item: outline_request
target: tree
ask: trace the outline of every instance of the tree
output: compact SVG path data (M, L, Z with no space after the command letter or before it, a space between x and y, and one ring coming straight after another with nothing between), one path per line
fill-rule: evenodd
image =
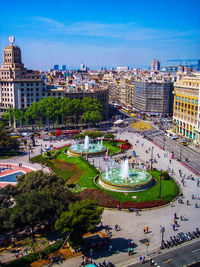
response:
M28 122L31 120L35 121L34 122L35 125L38 120L42 120L42 114L43 116L41 109L40 111L39 104L35 102L30 106L28 107L26 111L24 116L27 123Z
M100 104L99 100L88 97L87 97L83 99L82 98L81 105L81 106L83 113L90 111L100 111L98 112L102 113L103 109L101 104Z
M74 116L74 120L76 124L77 122L77 118L78 118L81 113L82 115L81 105L81 101L78 99L72 99L70 102L70 115Z
M34 239L34 233L33 231L35 226L45 220L49 220L51 216L51 209L48 197L40 192L36 192L32 191L28 193L22 193L17 196L15 200L16 201L16 205L11 209L10 219L11 227L14 228L20 228L23 226L30 226L32 230L32 236Z
M19 142L14 138L12 138L8 132L8 131L0 129L0 155L3 154L7 154L11 152L17 152L19 149Z
M54 174L44 173L41 171L37 171L35 172L31 172L17 177L18 182L16 186L16 187L20 192L24 193L33 192L31 191L40 192L43 194L48 198L49 202L49 206L54 217L60 216L60 215L63 211L67 210L68 205L70 202L74 202L76 199L75 195L67 189L65 187L65 181L61 178L58 177Z
M111 133L107 133L109 134L105 134L104 137L106 139L114 139L115 137L115 135Z
M69 239L73 247L78 247L82 241L82 237L85 233L94 231L96 226L101 220L101 216L103 212L103 208L99 206L97 202L87 199L88 200L77 201L76 203L72 204L69 205L69 210L65 212L62 213L60 217L56 222L55 226L56 230L61 230L63 234L67 234L69 235Z
M71 110L70 109L70 99L68 98L62 98L58 100L58 113L61 117L62 121L62 125L65 121L66 123L66 119L70 114Z
M6 186L2 188L0 188L0 208L7 208L11 206L14 202L14 198L17 194L17 190L15 186L9 185Z
M43 237L41 238L37 238L34 240L31 238L27 237L27 238L23 240L23 246L24 246L29 249L30 249L34 252L40 253L41 255L44 250L49 244L48 240L46 240L48 239Z
M48 97L44 98L39 102L38 101L38 106L40 113L42 113L45 117L47 119L47 123L49 126L49 121L52 120L54 124L59 109L58 100L58 99L54 97Z
M84 113L82 117L85 123L90 123L94 124L101 121L102 120L102 116L100 112L98 110L94 110L92 111L88 111Z

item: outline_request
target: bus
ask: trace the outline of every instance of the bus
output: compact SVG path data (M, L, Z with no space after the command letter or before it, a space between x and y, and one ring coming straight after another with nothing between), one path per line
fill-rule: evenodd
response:
M178 139L178 137L176 133L175 134L174 130L166 130L166 136L170 137L173 141L174 140Z

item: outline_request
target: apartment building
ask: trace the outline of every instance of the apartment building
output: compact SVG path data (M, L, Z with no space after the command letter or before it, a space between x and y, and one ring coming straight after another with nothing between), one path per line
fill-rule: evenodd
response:
M159 71L160 69L160 62L156 59L155 59L151 61L151 71Z
M133 108L138 111L143 113L147 113L165 115L172 115L173 109L173 97L172 93L173 89L173 83L169 81L153 80L149 80L145 78L136 78L133 83L134 84L133 91Z
M22 62L21 54L21 50L18 46L14 45L14 37L10 37L10 44L4 48L3 55L3 61L2 65L0 69L0 112L3 112L10 108L26 108L31 105L35 101L40 101L42 98L42 92L45 88L45 76L41 76L39 71L27 70Z
M200 75L196 74L191 75L183 75L177 79L174 85L174 106L173 119L175 123L176 127L176 133L179 135L191 140L195 143L199 144L200 138L200 105L199 101L200 97Z

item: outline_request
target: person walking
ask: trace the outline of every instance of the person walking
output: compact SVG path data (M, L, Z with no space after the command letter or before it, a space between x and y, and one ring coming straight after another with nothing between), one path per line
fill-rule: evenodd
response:
M150 232L149 231L149 227L147 225L146 229L146 233Z

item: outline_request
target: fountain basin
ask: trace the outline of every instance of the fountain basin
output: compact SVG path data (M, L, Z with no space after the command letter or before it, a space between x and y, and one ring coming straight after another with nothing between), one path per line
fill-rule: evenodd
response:
M139 170L131 168L129 170L129 177L125 178L122 178L120 174L121 171L119 167L114 169L113 168L111 173L107 175L107 173L103 171L99 177L99 181L98 181L101 186L109 190L115 191L126 192L133 192L137 191L146 190L154 186L155 182L151 175L144 170Z
M89 137L87 136L85 136L85 138L84 143L79 143L75 142L75 143L68 147L68 153L69 155L78 156L86 154L89 155L95 155L105 153L107 149L104 145L103 147L103 140L96 142L98 143L92 142L91 142Z
M75 149L71 146L68 147L68 154L75 156L86 155L84 154L93 155L102 154L106 152L107 148L103 146L101 149L97 149L95 145L96 144L90 144L89 148L87 149L84 148L84 144L77 144L77 149Z

